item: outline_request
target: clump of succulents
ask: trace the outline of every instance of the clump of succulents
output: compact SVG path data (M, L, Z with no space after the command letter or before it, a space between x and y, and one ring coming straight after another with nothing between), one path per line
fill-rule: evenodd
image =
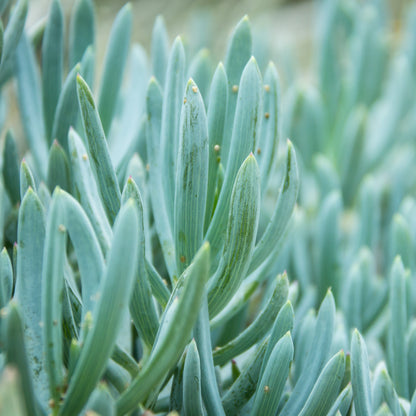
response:
M253 55L251 26L246 16L237 24L229 40L224 62L214 67L205 49L193 55L178 36L171 46L162 18L155 20L150 59L139 45L131 46L132 13L129 3L121 9L112 26L99 86L95 88L94 8L91 0L76 0L66 35L60 0L52 0L48 19L30 34L24 30L28 0L0 2L3 23L0 86L14 76L22 130L5 132L0 189L0 234L4 247L0 255L0 367L0 412L12 407L15 415L138 414L148 408L157 415L175 411L185 415L416 415L414 356L416 345L414 313L415 200L409 194L416 182L406 169L414 159L414 99L408 88L415 80L412 35L413 12L403 46L393 48L386 38L388 19L381 1L368 2L363 13L355 0L324 1L318 52L317 88L289 86L283 95L275 65L259 68ZM24 159L19 159L21 144L20 135L26 139ZM1 93L2 107L7 111L7 94Z

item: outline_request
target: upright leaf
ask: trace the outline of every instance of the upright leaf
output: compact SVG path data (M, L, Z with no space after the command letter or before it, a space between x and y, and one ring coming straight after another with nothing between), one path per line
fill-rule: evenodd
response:
M189 266L183 289L178 298L174 299L168 308L173 307L173 312L168 322L164 325L162 324L159 335L152 352L138 376L132 382L128 388L117 401L117 414L122 415L134 409L138 403L142 403L148 395L163 379L171 368L176 364L189 340L190 333L195 323L202 302L205 286L209 273L209 244L205 243L198 252L193 263Z
M166 69L168 64L169 42L168 36L164 20L162 16L158 15L155 20L152 33L151 51L152 63L152 71L155 77L158 82L163 88L165 83Z
M44 367L42 329L39 324L42 320L42 283L43 251L45 236L45 226L44 209L39 199L33 190L29 188L24 197L19 211L18 232L17 271L15 297L19 304L24 305L23 315L25 343L29 360L29 367L37 396L41 399L41 402L45 407L49 398L47 378Z
M206 203L208 160L208 136L206 116L202 98L195 83L191 79L186 86L185 101L181 111L180 134L180 141L178 154L176 178L175 193L174 229L177 266L179 274L189 265L203 240L203 232Z
M107 362L113 350L122 318L128 305L130 295L134 279L135 270L137 266L138 240L138 219L135 204L131 202L124 205L117 218L114 228L113 243L108 257L106 271L101 286L101 295L92 315L93 325L86 336L82 350L68 388L65 400L60 410L59 415L71 415L78 414L83 408L95 386L105 370ZM121 285L120 276L124 277Z
M174 200L176 169L179 139L180 114L184 97L183 99L184 78L185 54L183 44L181 38L177 37L172 47L168 62L166 82L163 101L160 140L160 163L162 171L163 181L162 183L164 196L169 222L172 228L174 223L173 219L174 215Z
M64 290L64 266L66 254L66 230L63 224L65 212L63 202L57 195L61 192L58 187L53 196L47 220L44 253L42 276L42 313L45 367L48 374L50 396L53 401L55 406L59 403L64 386L63 357L62 309Z
M206 240L210 242L215 255L218 253L222 245L226 227L227 215L229 210L231 193L237 173L240 167L247 155L254 151L259 130L260 120L260 115L262 112L262 95L261 76L256 62L253 57L247 64L241 77L241 83L238 95L236 111L236 116L232 133L229 161L227 163L224 180L214 214L206 235Z
M111 30L103 68L103 73L101 81L98 109L101 118L104 133L108 135L115 110L118 98L129 48L131 34L132 22L131 4L127 3L118 13L114 22Z
M72 68L79 62L80 62L86 50L89 45L94 45L95 37L95 25L93 1L91 0L76 0L74 7L72 9L69 31L69 67Z
M111 161L103 128L90 90L85 82L79 74L77 77L77 89L79 102L85 131L87 138L89 155L93 162L93 167L105 209L110 222L113 223L119 210L121 196L116 175Z
M52 142L53 138L51 135L58 101L62 85L63 63L64 21L62 8L59 0L53 0L43 37L42 50L42 87L43 107L44 111L46 136L49 146Z
M260 181L258 167L254 157L251 153L241 166L236 178L232 193L229 217L223 251L218 269L210 283L208 301L210 316L214 316L226 306L239 287L248 269L254 247L259 217L260 193Z

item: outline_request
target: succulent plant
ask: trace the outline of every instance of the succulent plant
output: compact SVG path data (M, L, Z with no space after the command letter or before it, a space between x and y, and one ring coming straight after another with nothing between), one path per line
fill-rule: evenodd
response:
M0 230L4 248L0 255L0 412L9 407L17 415L140 414L147 408L157 415L175 411L185 415L416 415L415 328L415 199L410 195L416 181L409 169L414 159L414 99L408 88L415 82L414 6L401 45L388 43L388 14L382 1L369 1L362 11L355 0L323 1L315 72L318 87L290 85L283 91L275 64L259 67L254 56L251 25L246 16L237 24L228 42L224 62L214 67L205 49L194 53L178 36L171 45L161 16L154 24L150 60L141 46L131 45L132 11L129 3L120 10L112 26L99 86L95 87L94 7L91 0L76 0L66 37L60 0L52 0L48 19L31 33L24 30L28 1L20 0L14 5L0 1L0 10L5 26L0 66L0 87L14 77L22 129L5 131L0 189ZM7 112L7 92L1 92L0 101Z

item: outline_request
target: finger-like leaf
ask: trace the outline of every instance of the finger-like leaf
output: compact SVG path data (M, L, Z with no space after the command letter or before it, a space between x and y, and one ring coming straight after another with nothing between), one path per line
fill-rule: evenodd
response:
M278 148L278 142L280 138L282 119L280 108L280 86L277 71L273 63L269 63L266 70L264 78L264 119L262 125L262 131L257 146L257 155L261 176L261 183L262 195L265 192L272 167L276 157Z
M24 158L21 163L20 170L19 179L20 177L20 198L22 201L28 189L31 188L35 191L36 191L36 186L34 178L32 172L29 167Z
M334 330L335 310L334 298L329 290L320 307L312 340L310 341L309 352L306 356L304 366L289 399L281 411L281 415L287 416L297 414L300 412L309 396L322 369L328 357L332 340Z
M149 120L149 127L147 137L147 149L149 165L149 189L160 190L157 192L150 192L153 213L155 220L155 224L158 234L164 258L170 277L176 275L176 263L175 248L173 240L172 229L169 220L167 209L166 201L163 194L162 178L164 178L163 174L162 163L160 152L161 140L160 140L162 117L162 94L159 86L155 78L152 78L149 83L147 94L147 112Z
M206 235L206 240L210 242L214 255L218 253L222 246L225 233L231 193L238 170L249 153L254 151L259 130L260 120L260 115L262 112L262 95L261 76L256 62L253 57L247 64L242 75L238 96L236 112L236 116L232 132L230 152L225 172L224 181L214 214ZM224 161L224 157L221 153L222 160Z
M220 151L223 140L225 120L228 100L228 91L227 76L223 65L220 63L215 71L210 88L209 102L210 102L207 113L208 125L209 147L209 161L208 174L207 197L207 202L205 214L204 231L206 231L211 220L214 205L218 166L221 160L220 155Z
M176 168L179 140L180 115L183 101L185 54L181 38L177 37L172 47L168 63L167 72L166 83L164 91L161 126L160 141L160 161L163 179L162 186L169 222L173 228L174 206L174 200Z
M380 362L377 366L374 372L374 376L372 392L372 397L373 401L372 403L374 412L385 402L392 411L394 415L404 416L405 414L401 410L399 399L391 379L390 378L388 373L384 362Z
M79 62L80 62L86 50L89 45L94 45L95 35L95 24L93 2L92 0L77 0L72 10L69 31L69 67L72 68Z
M76 125L79 109L77 97L77 89L76 77L81 69L81 65L77 64L70 72L67 77L63 86L57 103L55 115L53 122L52 133L52 138L57 140L61 144L65 151L69 154L68 141L68 136L69 128Z
M173 315L166 325L162 323L159 336L154 346L152 353L136 379L134 379L129 387L120 397L117 402L117 414L122 415L131 410L146 398L153 388L157 386L178 360L189 340L189 336L197 318L209 272L209 244L205 243L196 255L193 263L189 266L187 278L180 296L173 301L169 307L174 307Z
M194 336L200 357L201 375L201 384L203 401L208 413L209 414L221 416L225 416L224 408L222 404L216 376L212 354L212 347L208 308L207 296L205 294L202 306L197 319L194 330Z
M104 254L108 252L112 235L112 231L102 204L86 150L79 135L72 129L69 130L69 148L71 156L72 171L76 198L80 201L92 224L99 241Z
M64 50L63 45L64 31L63 24L63 11L59 0L53 0L43 37L42 48L42 89L43 105L45 120L45 126L46 136L49 147L52 142L53 137L51 135L58 101L62 85L63 61L63 54Z
M317 416L326 414L335 400L339 392L345 369L345 355L342 350L331 358L323 369L299 415L304 416Z
M268 337L257 348L255 354L237 379L223 397L223 404L226 415L237 415L255 392L258 384L262 363L269 339Z
M3 248L0 254L0 309L6 306L10 299L11 299L13 286L13 273L11 261L6 248Z
M299 186L299 176L297 164L296 154L292 144L288 141L287 157L286 162L286 173L282 181L277 202L271 219L266 229L255 247L249 270L249 274L260 267L260 266L271 254L274 255L273 248L279 247L279 244L284 236L285 229L287 228L288 222L292 214L297 198Z
M71 176L69 162L65 152L63 148L59 144L55 139L50 150L49 155L47 177L47 182L49 189L51 192L58 186L67 191L69 191L72 189L71 184Z
M183 411L185 416L202 415L203 413L203 407L201 393L201 371L198 350L194 339L192 340L187 350L185 361L183 377Z
M138 261L138 268L135 279L130 305L131 317L141 338L150 350L152 346L159 326L158 316L153 299L145 264L145 244L143 218L143 207L140 193L132 178L127 181L122 197L122 203L127 202L131 197L135 202L138 209L139 226L138 233L139 244Z
M182 108L180 130L180 140L177 164L175 193L174 220L174 233L178 272L181 273L190 263L203 240L203 229L206 204L208 157L208 136L206 116L202 98L195 83L191 79L186 86L185 101Z
M64 285L64 267L66 252L66 230L63 224L65 212L62 200L57 195L61 192L58 187L53 196L47 220L42 275L42 308L43 336L45 360L45 367L48 374L50 395L56 406L59 402L63 389L64 374L63 372L62 339L62 309Z
M5 64L9 59L11 57L17 46L24 30L24 27L28 9L28 0L20 0L15 7L10 17L10 19L4 32L3 41L3 46L2 50L1 59L0 71L3 72Z
M231 198L231 203L229 217L226 234L226 238L219 268L210 283L208 301L210 312L210 316L214 316L223 309L235 293L244 278L249 265L254 246L257 230L259 215L260 193L260 181L258 167L254 157L251 153L243 163L237 175Z
M346 415L351 405L353 396L351 383L347 383L349 384L342 390L338 397L331 407L327 414L327 416L337 416L337 412L338 412L342 415Z
M109 153L105 136L92 94L87 85L79 74L77 77L77 87L78 97L82 115L83 123L87 138L89 155L93 162L93 167L106 213L112 224L119 210L121 196L116 175L111 160Z
M41 399L41 403L46 406L49 397L47 377L44 367L42 329L39 324L42 320L42 281L43 251L45 236L45 225L44 210L39 199L33 190L29 188L24 197L19 212L18 238L17 265L17 271L15 297L19 304L24 305L23 318L25 329L25 341L29 362L29 366L37 396Z
M13 301L9 303L6 315L2 322L3 333L3 337L6 341L5 349L6 351L6 362L13 365L18 369L20 382L24 400L24 406L27 414L34 415L38 415L42 414L38 405L34 391L33 380L33 375L30 370L30 357L27 352L25 344L24 323L17 302ZM5 410L9 411L10 409Z
M108 135L116 106L128 53L130 41L132 24L132 19L131 4L127 3L119 12L115 20L111 31L103 67L103 73L101 81L100 94L98 109L102 123L104 134Z
M153 29L152 36L151 50L152 62L152 71L155 77L159 84L163 87L165 83L166 68L168 64L169 42L168 35L166 30L165 23L163 17L159 15L156 17Z
M20 201L20 187L19 174L18 155L17 148L13 133L9 130L6 135L4 148L3 153L3 178L6 189L11 200L13 204L15 204Z
M237 90L242 88L242 85L239 86L243 71L252 54L252 43L251 26L248 17L244 16L237 25L234 30L228 43L225 61L225 67L228 78L228 92L229 96L225 129L225 140L222 147L221 155L224 161L224 165L228 163L228 155L233 146L230 142L231 134L234 123L234 116L240 112L236 109L237 103Z
M23 33L16 51L16 68L19 108L26 137L34 157L37 169L41 172L42 177L46 177L47 157L48 152L42 107L40 84L39 75L37 72L37 67L34 54L29 40L27 36Z
M354 403L354 408L357 416L368 416L372 415L372 397L370 379L368 359L366 347L363 339L359 332L356 329L353 333L351 344L351 382L353 391Z
M76 200L72 196L62 190L57 197L64 199L65 214L64 225L67 229L74 248L77 259L79 269L82 288L82 319L84 319L86 313L93 311L96 303L99 299L99 291L100 283L103 278L105 268L104 258L90 221L84 211Z
M396 257L391 271L389 304L390 310L389 341L389 356L391 364L391 373L395 388L400 396L406 398L410 398L409 393L409 380L407 354L407 348L406 337L408 316L407 318L406 285L407 275L405 271L400 257Z
M124 205L117 218L114 228L113 244L109 253L105 275L101 287L101 295L93 313L93 325L86 337L62 407L60 411L60 415L69 415L78 414L82 409L91 393L104 371L115 344L119 327L128 305L138 259L138 225L137 210L133 201ZM123 282L120 282L120 276L123 276ZM88 373L88 379L84 375Z
M207 101L210 81L212 76L212 64L209 49L201 49L195 56L190 64L188 74L188 78L192 78L198 87L204 102L206 106L209 102Z
M271 354L276 344L287 332L292 330L293 326L294 314L293 308L291 302L288 300L282 307L279 312L276 318L271 331L270 335L270 339L264 358L261 370L261 376L265 370Z
M282 392L289 374L290 363L293 359L294 348L290 333L286 333L277 343L273 349L267 362L266 368L257 387L256 393L254 397L254 402L251 411L251 415L266 415L276 414Z

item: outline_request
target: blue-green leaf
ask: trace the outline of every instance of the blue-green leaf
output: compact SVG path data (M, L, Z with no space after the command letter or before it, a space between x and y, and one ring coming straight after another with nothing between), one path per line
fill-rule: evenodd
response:
M223 396L223 404L226 415L237 415L240 413L240 409L246 404L255 392L257 387L264 355L268 344L269 338L266 338L257 348L250 361L230 388Z
M228 164L228 160L233 161L227 157L233 146L231 138L231 134L234 129L234 120L235 114L239 115L239 109L236 107L238 98L237 93L242 87L240 80L244 69L252 54L252 43L251 26L248 17L244 16L237 25L234 30L228 43L225 61L225 67L228 78L228 91L229 97L226 116L225 131L225 136L226 140L223 143L221 154L224 164Z
M14 365L17 369L19 373L20 385L24 400L24 407L27 415L39 415L43 413L40 408L37 402L34 390L34 385L33 375L30 370L31 364L31 360L30 356L26 350L24 328L24 321L16 301L10 302L6 313L2 320L2 333L6 343L5 347L6 353L6 359L7 363Z
M71 159L74 187L74 194L81 204L88 216L94 228L104 255L108 252L111 243L112 231L103 206L102 204L86 150L80 137L72 128L69 132L69 147Z
M341 351L332 357L324 367L299 415L300 416L318 416L326 414L338 395L342 380L343 380L345 368L345 356L344 351Z
M221 160L220 155L220 151L223 140L224 129L227 106L228 98L228 93L227 76L223 65L220 63L215 71L210 88L209 99L210 104L207 111L209 146L209 161L208 174L207 197L207 202L205 214L204 231L206 231L211 220L215 199L215 193L217 181L217 173L219 164Z
M214 256L219 252L224 241L228 213L230 205L231 193L238 170L245 159L250 153L254 151L259 131L260 119L260 114L262 114L262 91L261 76L256 62L253 57L247 64L242 75L238 97L236 111L236 116L232 132L230 152L225 172L224 181L222 185L220 194L211 223L206 234L206 241L210 242ZM221 152L222 161L224 161L224 157Z
M335 305L333 295L329 290L320 307L316 323L313 337L310 341L309 351L306 356L303 368L289 399L281 411L281 416L287 416L297 414L301 411L311 392L319 375L327 360L331 345L334 330L335 312Z
M82 290L82 319L84 319L85 314L92 311L99 298L99 291L100 283L103 277L105 269L104 257L100 248L98 240L95 235L93 227L86 214L77 201L68 193L61 191L56 197L64 199L65 214L64 225L67 229L74 248L77 259L80 275Z
M160 138L160 162L163 180L162 186L169 222L173 228L174 208L174 199L177 157L179 141L180 115L183 101L184 81L185 53L181 38L177 37L174 42L168 62L166 82L163 99L162 116Z
M162 118L162 94L159 86L155 78L152 78L149 83L146 100L147 100L147 112L149 121L147 139L147 148L149 167L149 189L159 189L161 192L150 192L150 197L152 205L152 209L155 220L155 224L164 258L169 274L171 278L176 275L176 263L175 248L173 240L172 229L169 220L166 201L163 192L162 177L164 181L160 150L161 142L160 138Z
M206 107L208 103L207 99L208 97L209 87L212 75L212 64L209 50L205 49L201 49L195 56L191 62L189 68L188 75L187 73L188 78L192 78L198 87Z
M56 107L55 117L53 121L52 134L51 138L57 140L69 155L68 140L68 136L69 128L76 125L79 109L77 97L77 88L76 77L81 69L81 65L77 64L73 68L68 75L62 88Z
M203 229L206 204L208 157L208 136L206 116L202 98L195 83L191 79L187 84L184 103L181 114L180 131L180 139L177 164L175 194L174 217L174 230L177 265L179 274L189 265L203 240Z
M63 11L59 0L53 0L46 26L42 44L42 88L43 106L45 122L46 137L50 146L53 138L51 135L58 101L62 85L63 61L64 22Z
M174 298L166 310L173 308L173 312L168 322L162 322L157 339L152 352L138 376L132 382L129 387L120 397L117 401L117 414L122 415L134 409L137 404L144 401L153 388L159 385L170 369L176 364L189 340L189 336L197 318L202 301L206 282L209 274L209 244L205 243L195 257L194 261L185 272L186 278L183 288L178 298Z
M92 94L87 85L79 74L77 77L77 87L78 97L82 115L83 123L87 138L89 155L93 162L93 167L105 209L110 222L113 223L120 207L120 199L121 195L113 165L111 161L103 128L95 104Z
M333 404L327 414L327 416L336 416L338 411L341 415L346 416L351 404L353 396L352 387L350 382L341 392L338 397Z
M37 67L33 50L27 36L23 34L16 51L16 64L19 108L26 137L37 167L43 178L46 177L47 157L48 153L42 106L39 75L37 72Z
M93 1L91 0L77 0L72 10L69 31L69 67L72 68L79 62L80 62L86 50L89 45L94 45L95 35L95 25Z
M209 321L208 304L206 294L194 328L194 336L198 349L200 357L201 375L201 384L203 401L208 414L219 416L225 416L224 408L223 408L220 395L218 383L216 376L212 354L212 348L211 335Z
M269 256L275 256L275 248L279 249L279 244L282 240L285 234L285 230L287 226L295 205L298 193L299 185L299 176L296 155L293 145L288 141L285 175L282 180L277 201L274 210L272 217L259 241L256 244L249 269L249 273L254 272Z
M408 275L405 271L400 257L396 257L391 271L389 305L390 313L389 338L388 348L389 356L389 361L391 364L391 373L395 388L400 396L409 399L409 385L406 336L407 332L407 303L406 282Z
M210 282L208 301L210 316L214 316L224 308L236 292L245 276L249 265L254 247L259 217L260 193L260 181L258 167L254 157L251 153L241 166L236 178L231 197L229 219L226 231L226 237L219 267L217 271Z
M39 199L33 190L29 188L24 197L19 211L18 232L17 271L15 297L19 304L24 305L23 315L25 343L30 364L30 370L34 383L35 391L44 407L49 399L47 376L44 367L42 329L39 324L42 320L42 281L43 251L45 236L45 226L44 209Z
M372 396L370 380L370 374L367 351L364 341L357 329L353 333L351 344L351 381L353 392L354 408L357 416L372 416L372 405L373 401Z
M152 35L151 49L152 65L152 71L155 77L159 84L163 87L165 83L166 69L168 65L169 43L168 35L166 29L164 20L162 16L158 15L155 20Z
M18 155L16 143L13 133L8 129L5 139L5 143L3 153L3 165L2 169L3 177L4 184L12 203L15 204L20 201L20 186L19 175Z
M269 415L276 414L282 392L289 374L290 364L293 359L294 349L290 333L286 333L277 343L274 347L269 357L263 374L257 387L256 393L254 397L254 403L250 415Z
M131 317L142 340L150 350L153 344L159 325L158 316L152 296L151 290L147 274L145 252L145 240L143 220L143 206L140 193L133 179L129 178L123 191L122 199L122 203L126 202L131 198L135 201L138 211L139 224L138 233L139 244L138 259L138 269L136 273L134 286L130 304Z
M93 311L92 320L93 324L86 337L62 407L59 413L61 415L70 415L79 414L96 384L105 370L107 362L113 350L122 319L125 315L134 280L135 271L137 266L138 250L138 221L137 210L133 201L124 205L121 210L114 225L114 234L112 246L108 256L106 270L101 286L101 295ZM120 276L124 278L120 283ZM88 373L88 379L84 375Z
M265 192L274 161L276 157L278 148L278 142L280 138L282 119L280 108L280 88L278 76L276 68L272 62L268 64L264 77L264 119L262 125L262 130L257 145L256 152L260 170L262 195Z
M1 59L0 71L3 72L5 68L5 65L14 52L18 44L24 30L25 23L28 10L28 0L19 0L12 12L8 23L6 28L4 32Z
M183 376L183 411L185 416L203 415L203 407L201 393L201 371L198 350L194 339L192 340L187 350L185 361Z
M105 58L103 66L103 73L101 81L98 109L102 123L104 134L108 135L116 107L128 53L131 35L132 21L131 4L127 3L118 13L112 27Z
M43 336L45 363L45 368L48 374L50 396L56 406L59 402L63 391L64 374L63 370L62 313L62 309L64 286L64 267L66 252L66 230L63 224L65 212L63 202L57 195L61 192L58 187L54 193L48 215L46 229L44 253L42 273L42 308Z
M58 186L67 191L69 191L72 189L71 182L71 175L69 163L68 159L64 150L55 139L50 150L49 155L47 175L47 183L50 191L53 192L56 186Z
M6 248L3 248L0 254L0 309L6 306L10 299L11 299L13 287L13 273L11 261Z

